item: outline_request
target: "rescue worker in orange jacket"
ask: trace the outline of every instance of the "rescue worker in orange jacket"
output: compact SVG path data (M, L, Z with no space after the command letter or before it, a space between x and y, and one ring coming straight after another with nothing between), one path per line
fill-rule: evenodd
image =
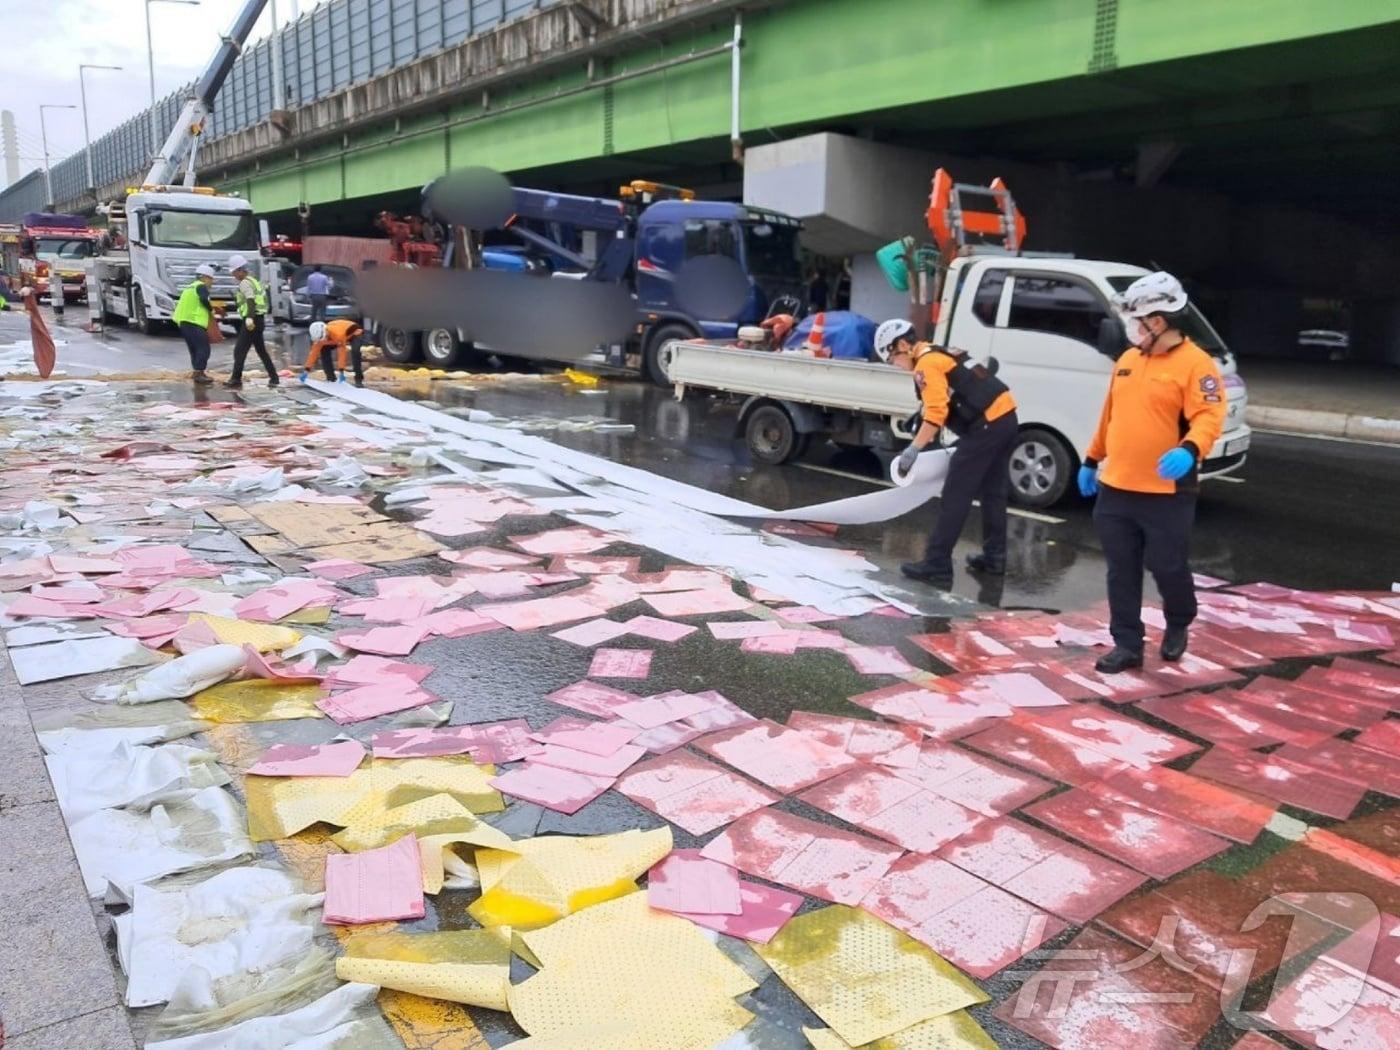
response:
M1113 649L1096 662L1099 672L1116 673L1143 665L1144 629L1141 614L1144 567L1153 574L1162 599L1166 627L1159 652L1165 661L1178 661L1188 648L1188 629L1198 610L1188 554L1198 486L1197 468L1221 434L1228 406L1218 363L1181 331L1189 300L1178 279L1160 271L1141 278L1116 297L1115 305L1132 345L1118 359L1098 425L1077 480L1084 497L1097 496L1093 519L1105 554Z
M351 319L338 319L328 322L317 321L311 324L309 331L311 347L299 378L304 384L309 377L310 370L320 363L328 382L344 382L347 363L353 364L354 386L363 387L363 366L362 351L365 339L364 329L359 322ZM332 356L338 352L338 363Z
M975 497L980 499L983 528L982 553L967 557L967 566L974 571L998 576L1005 573L1007 546L1008 464L1018 431L1015 399L1005 384L989 369L959 353L917 341L912 323L898 318L884 322L875 332L876 357L913 372L921 404L920 425L911 444L900 455L898 465L903 474L912 469L919 453L934 445L940 430L945 426L958 437L942 492L941 510L921 561L901 565L903 574L947 591L953 582L952 553Z

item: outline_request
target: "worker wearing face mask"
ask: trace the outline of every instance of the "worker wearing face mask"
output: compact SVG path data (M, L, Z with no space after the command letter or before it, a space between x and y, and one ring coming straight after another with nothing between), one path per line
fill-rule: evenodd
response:
M973 571L995 576L1005 574L1009 483L1008 463L1018 430L1015 401L1006 385L985 366L962 353L918 341L912 323L894 318L878 327L874 343L877 358L914 373L915 386L921 402L920 423L911 443L901 454L897 463L902 474L912 469L919 453L936 445L939 432L945 426L958 436L942 492L940 512L921 561L900 566L906 576L946 591L953 583L952 553L975 497L980 499L983 528L983 552L968 557L967 564Z
M1144 567L1152 573L1162 598L1166 627L1160 649L1163 660L1178 661L1188 648L1188 628L1197 611L1194 583L1188 561L1189 539L1195 511L1199 465L1221 433L1227 409L1223 379L1215 360L1181 331L1189 300L1177 278L1159 271L1140 278L1115 298L1114 306L1123 321L1131 345L1117 361L1098 427L1078 476L1079 490L1086 498L1097 495L1093 519L1106 559L1113 649L1096 662L1099 672L1116 673L1143 665L1144 631L1141 615Z

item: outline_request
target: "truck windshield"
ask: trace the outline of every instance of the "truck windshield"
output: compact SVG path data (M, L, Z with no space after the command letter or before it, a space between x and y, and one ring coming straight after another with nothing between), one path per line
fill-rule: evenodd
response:
M211 212L165 209L152 210L148 220L149 242L153 247L173 247L206 249L257 250L256 230L252 213Z
M784 225L760 221L756 222L745 222L743 226L748 268L755 275L781 278L785 280L799 282L801 278L801 269L798 254L797 225Z
M65 260L79 260L91 257L94 253L94 244L91 240L76 238L46 238L35 239L35 254L39 259L50 262Z
M1229 352L1225 342L1201 312L1192 304L1188 304L1185 316L1181 319L1180 326L1184 334L1214 358L1225 360ZM1141 275L1128 275L1124 276L1111 276L1106 279L1116 292L1123 292Z

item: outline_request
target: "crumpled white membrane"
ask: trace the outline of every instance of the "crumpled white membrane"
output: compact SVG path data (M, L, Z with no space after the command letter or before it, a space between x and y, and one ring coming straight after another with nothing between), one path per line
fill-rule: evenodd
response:
M384 1039L396 1039L374 1007L379 987L349 982L305 1006L287 1013L253 1018L224 1029L146 1043L146 1050L381 1050L395 1044Z
M314 912L325 895L302 893L300 884L286 872L268 867L247 866L229 869L195 883L172 879L157 885L136 885L131 909L117 926L119 959L128 976L126 1005L137 1007L172 1001L186 1014L221 1009L246 995L249 982L277 967L289 968L313 949Z
M246 654L240 645L221 644L208 646L175 659L120 685L101 687L92 694L99 700L113 700L121 704L140 704L160 700L185 698L231 677L243 668L246 662Z
M175 793L144 811L133 808L100 810L69 825L70 835L89 896L130 901L136 885L167 875L220 864L251 856L254 848L247 836L245 815L232 796L217 786L196 791Z
M777 513L645 471L560 446L542 438L465 421L417 403L402 402L381 393L312 381L311 386L340 400L322 404L322 414L342 429L368 430L374 428L346 421L351 403L377 415L382 428L376 445L393 446L391 435L397 431L403 444L413 444L415 431L428 426L446 450L489 463L532 468L594 496L592 511L565 512L573 520L606 530L691 563L716 567L778 593L839 615L868 610L871 598L914 612L910 592L883 587L865 575L875 567L858 559L723 521L722 516L805 519L823 514L847 522L883 520L937 494L946 470L947 455L921 456L916 484L811 508ZM440 455L433 457L439 464L465 475L473 472ZM858 499L875 510L865 513L852 506Z
M55 641L12 649L9 654L18 681L22 685L93 673L162 663L167 657L149 648L136 639L122 638L104 634L103 636Z
M195 718L189 706L178 700L164 700L136 706L122 706L107 704L92 704L80 710L67 709L48 713L35 713L33 722L41 744L46 752L53 753L76 743L81 747L94 746L82 743L79 733L113 730L131 730L132 734L108 739L126 739L133 743L151 743L174 740L201 731L207 724Z
M129 806L142 807L180 790L195 790L227 784L231 779L212 752L180 744L148 746L110 737L111 732L132 732L99 730L67 738L68 746L45 758L60 809L70 824L100 810Z

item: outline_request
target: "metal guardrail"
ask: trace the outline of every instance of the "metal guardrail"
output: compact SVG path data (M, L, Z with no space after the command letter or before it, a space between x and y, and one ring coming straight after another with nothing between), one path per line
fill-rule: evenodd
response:
M273 108L273 46L282 48L287 108L299 107L453 45L518 17L555 4L560 0L329 0L249 48L239 57L217 98L207 134L208 141L267 119ZM99 187L141 176L151 163L149 107L93 142L93 172ZM14 221L27 212L44 210L43 176L34 171L0 194L0 221ZM59 202L76 202L88 188L82 150L52 167L53 192ZM156 125L162 139L176 120L191 83L156 103Z

